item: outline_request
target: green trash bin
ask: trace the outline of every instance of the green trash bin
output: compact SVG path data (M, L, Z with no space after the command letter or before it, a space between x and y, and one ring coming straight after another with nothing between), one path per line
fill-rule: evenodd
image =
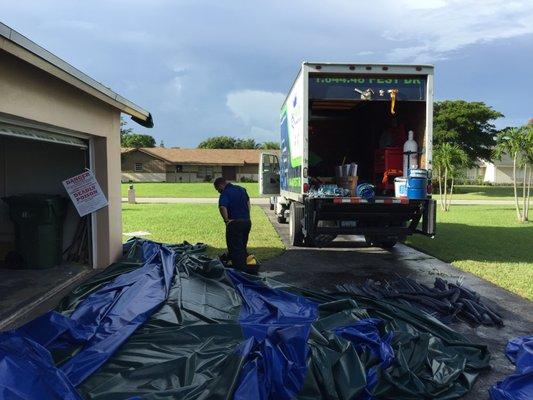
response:
M15 227L15 250L22 258L25 264L20 267L44 269L52 267L62 263L63 224L68 202L67 198L57 195L35 194L27 194L6 197L2 199L9 205L9 216Z

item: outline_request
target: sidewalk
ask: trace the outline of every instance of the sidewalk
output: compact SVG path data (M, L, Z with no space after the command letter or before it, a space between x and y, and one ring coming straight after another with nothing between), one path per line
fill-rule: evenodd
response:
M218 204L218 198L173 198L169 197L163 198L152 198L140 197L135 200L139 204L181 204L185 203L204 204ZM452 204L457 205L513 205L515 200L452 200ZM269 198L251 198L250 200L252 205L269 205ZM127 202L128 198L122 198L122 202Z
M144 198L136 198L136 203L141 204L181 204L185 203L204 204L218 204L218 198L175 198ZM250 201L252 205L269 205L269 198L251 198ZM122 202L126 202L127 204L128 198L122 198Z
M514 205L514 200L480 200L482 199L476 200L463 200L459 199L455 200L452 199L452 200L451 204L460 205ZM439 200L437 199L436 199L438 204Z

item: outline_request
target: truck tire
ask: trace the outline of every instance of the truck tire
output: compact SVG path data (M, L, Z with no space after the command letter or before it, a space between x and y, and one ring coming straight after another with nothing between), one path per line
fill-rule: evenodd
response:
M283 216L277 216L277 222L281 224L285 224L287 222L285 217Z
M289 232L290 244L293 246L302 246L304 238L302 230L302 224L301 222L304 216L304 207L295 203L296 202L291 202L290 206L289 221Z
M272 211L275 209L275 205L272 203L270 203L269 209Z

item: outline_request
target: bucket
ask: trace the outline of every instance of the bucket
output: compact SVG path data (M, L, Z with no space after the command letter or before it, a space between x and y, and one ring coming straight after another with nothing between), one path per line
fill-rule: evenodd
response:
M428 175L428 174L427 170L423 169L410 169L408 173L408 177L411 178L420 178L427 179Z
M428 177L427 170L419 169L413 169L409 171L409 176L407 182L407 196L409 199L422 200L427 198L427 193Z
M398 177L394 179L395 197L400 198L404 197L403 198L407 197L407 179L405 178Z
M407 196L409 199L416 200L425 200L427 197L427 190L425 189L418 189L408 188L407 191Z

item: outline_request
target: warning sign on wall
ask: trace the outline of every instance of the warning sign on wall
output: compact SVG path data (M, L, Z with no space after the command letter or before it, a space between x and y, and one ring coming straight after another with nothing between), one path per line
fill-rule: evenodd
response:
M88 170L83 173L67 179L63 183L64 186L80 216L84 216L107 206L108 202L92 171Z

